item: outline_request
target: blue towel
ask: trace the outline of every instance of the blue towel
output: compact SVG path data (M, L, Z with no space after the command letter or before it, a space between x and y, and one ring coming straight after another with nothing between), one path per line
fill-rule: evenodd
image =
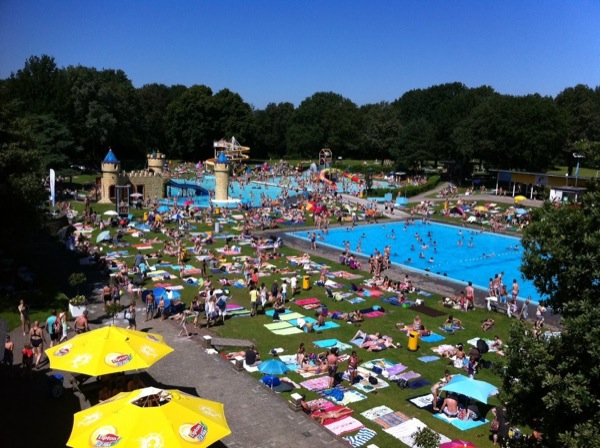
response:
M340 342L338 339L325 339L327 340L322 340L312 342L317 346L323 348L333 347L334 346Z
M340 325L334 322L330 321L326 321L324 325L323 326L319 326L315 325L314 328L315 331L321 331L336 328L340 327Z
M304 319L306 323L315 323L318 321L314 318L310 317L305 317L302 319ZM287 321L293 326L298 326L298 319L294 319Z
M428 336L424 336L420 337L421 340L425 342L430 343L437 342L445 339L445 337L441 335L434 333L432 333Z
M445 422L449 423L459 429L463 431L472 429L480 426L490 422L487 420L463 420L456 418L450 418L442 413L434 414L434 417Z
M274 310L270 309L272 310L267 310L265 313L265 315L272 317L274 313ZM286 310L283 312L279 312L280 316L282 314L287 314L292 312L288 309L284 309Z
M435 361L439 359L440 359L440 357L432 355L430 356L425 356L418 358L421 361L427 363Z

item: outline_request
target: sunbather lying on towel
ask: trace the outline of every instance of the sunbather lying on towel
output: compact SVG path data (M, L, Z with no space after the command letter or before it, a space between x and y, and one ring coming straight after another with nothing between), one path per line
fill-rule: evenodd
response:
M365 345L360 346L367 349L367 351L381 351L391 347L392 348L399 348L401 344L394 344L393 339L388 336L384 336L376 340L370 341Z
M360 338L364 339L363 340L362 344L360 346L362 349L368 342L372 341L376 341L379 340L382 336L378 331L374 334L370 335L360 330L353 336L352 340Z
M325 421L331 419L337 419L341 417L347 416L352 414L354 410L345 407L337 410L314 413L310 416L314 419L317 420L320 424L324 424Z
M317 374L319 374L327 371L327 363L326 359L322 360L316 361L316 365L312 365L307 362L302 365L299 370L301 372L311 372Z

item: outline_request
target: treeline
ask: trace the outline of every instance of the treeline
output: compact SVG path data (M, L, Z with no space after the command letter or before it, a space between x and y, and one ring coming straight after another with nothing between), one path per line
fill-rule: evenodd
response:
M600 87L577 86L566 88L555 99L534 94L523 96L501 95L488 86L469 88L458 82L409 91L394 101L360 106L334 92L319 92L306 99L297 107L290 103L269 104L263 109L255 109L238 94L227 89L216 92L204 85L193 86L150 84L136 89L123 71L76 66L58 67L52 56L31 56L22 68L0 82L0 145L4 148L13 145L38 152L42 167L62 167L74 162L97 164L109 146L114 147L120 159L141 160L148 151L161 150L171 158L198 161L213 156L213 140L234 137L252 149L252 158L316 158L320 148L331 148L335 156L357 159L393 159L398 169L411 169L426 161L454 160L457 166L466 168L473 159L487 166L542 171L556 164L574 165L573 151L585 155L587 166L598 166L597 143L600 139Z

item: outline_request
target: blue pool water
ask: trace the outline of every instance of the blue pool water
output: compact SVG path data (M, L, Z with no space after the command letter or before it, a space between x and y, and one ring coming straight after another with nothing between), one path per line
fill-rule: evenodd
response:
M273 200L281 200L283 188L287 187L289 198L303 193L299 190L297 191L298 184L294 178L284 178L276 177L270 179L266 182L253 181L248 184L243 185L235 181L230 182L228 196L233 199L237 199L254 207L260 207L262 203L262 196ZM202 208L206 208L210 206L210 199L208 195L203 195L200 191L196 191L192 186L195 185L212 192L215 188L215 175L205 175L197 181L193 180L174 179L172 187L167 186L167 194L170 198L162 202L172 204L175 198L181 206L188 201L193 201L195 206ZM221 206L234 208L239 204L235 202L227 204L218 204Z
M360 240L361 254L368 256L376 249L383 253L385 246L391 246L391 261L406 268L421 271L427 271L431 274L443 276L462 285L470 281L476 286L487 291L489 279L504 271L503 281L510 295L513 279L517 279L520 287L519 297L523 299L531 296L533 302L537 302L541 299L532 282L524 280L519 269L523 251L519 238L471 230L471 229L436 223L424 224L420 221L407 226L402 222L367 225L354 228L342 227L330 229L326 235L321 232L317 244L335 248L341 253L344 249L344 241L350 241L350 250L355 254ZM290 235L309 241L307 231L291 232ZM416 234L421 237L421 242L417 241ZM425 258L419 258L422 252Z

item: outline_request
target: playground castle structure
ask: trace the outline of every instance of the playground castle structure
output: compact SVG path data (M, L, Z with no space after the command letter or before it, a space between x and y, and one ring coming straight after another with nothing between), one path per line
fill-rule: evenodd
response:
M120 162L110 148L101 164L102 177L101 180L101 195L99 203L109 204L112 203L119 204L120 212L125 203L128 208L130 195L136 193L140 195L144 198L163 198L165 193L165 184L171 177L165 168L168 164L165 154L158 152L152 153L147 155L147 169L143 170L132 171L128 173L121 170Z

